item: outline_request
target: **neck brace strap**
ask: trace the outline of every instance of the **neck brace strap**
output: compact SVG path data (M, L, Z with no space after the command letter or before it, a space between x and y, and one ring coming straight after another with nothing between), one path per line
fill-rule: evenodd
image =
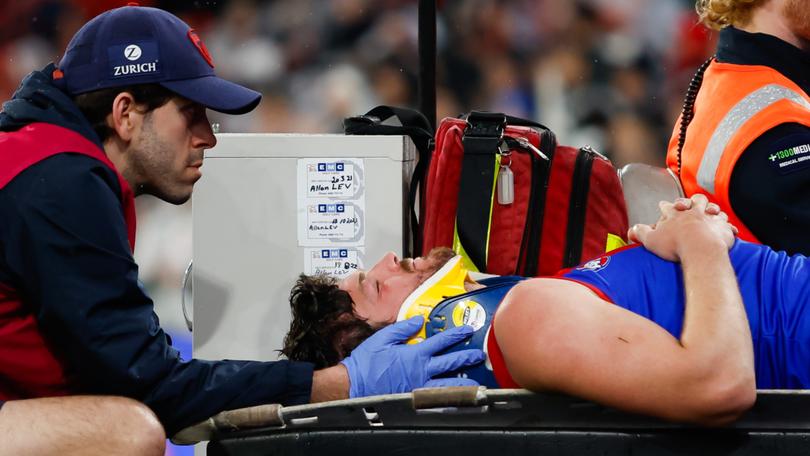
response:
M441 302L447 298L466 293L465 282L469 273L462 265L462 256L455 256L410 294L403 303L397 317L397 321L405 320L418 315L422 315L426 325L432 310ZM409 339L410 344L420 342L426 338L425 324L419 332Z

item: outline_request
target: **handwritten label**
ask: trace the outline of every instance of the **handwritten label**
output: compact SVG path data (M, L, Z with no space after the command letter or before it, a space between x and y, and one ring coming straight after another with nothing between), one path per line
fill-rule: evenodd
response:
M321 161L316 163L310 163L306 165L307 169L306 176L307 180L306 184L307 198L332 197L348 198L353 196L359 191L358 180L354 173L355 167L353 163L345 161Z
M305 273L310 275L321 274L325 274L339 279L347 276L357 269L363 267L361 263L362 252L356 248L309 248L305 250Z
M360 222L353 204L345 202L322 201L316 204L310 204L307 208L307 239L334 239L353 240L361 230Z
M319 247L361 247L364 243L364 221L365 199L363 181L364 168L362 159L332 158L310 158L298 160L298 240L300 246Z

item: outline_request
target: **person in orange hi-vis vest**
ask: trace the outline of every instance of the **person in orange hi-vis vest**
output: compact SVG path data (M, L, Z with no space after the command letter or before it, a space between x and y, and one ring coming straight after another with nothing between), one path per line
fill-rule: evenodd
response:
M792 253L810 254L810 152L810 10L810 0L698 0L697 9L704 24L720 31L717 53L699 69L689 88L682 113L675 126L668 150L667 165L680 179L687 196L701 192L718 204L740 230L740 237Z

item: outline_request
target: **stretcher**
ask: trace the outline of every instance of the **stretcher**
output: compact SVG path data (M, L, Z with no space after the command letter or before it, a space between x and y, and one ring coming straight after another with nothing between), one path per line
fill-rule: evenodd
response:
M207 455L363 455L416 454L424 456L475 455L534 455L539 454L572 455L592 454L607 455L805 455L810 453L810 394L806 391L761 390L754 407L733 424L717 429L674 423L624 412L569 396L516 389L487 389L480 387L418 389L412 393L380 396L288 407L269 405L222 413L207 421L178 433L173 441L187 443L209 439Z

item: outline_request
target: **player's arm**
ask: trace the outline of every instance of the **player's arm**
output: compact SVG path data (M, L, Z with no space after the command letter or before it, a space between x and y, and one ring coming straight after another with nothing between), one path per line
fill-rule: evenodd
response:
M508 295L497 316L496 334L510 373L519 384L530 389L560 391L631 411L672 419L710 424L721 424L734 419L752 405L756 397L753 354L749 327L727 251L733 240L730 229L722 218L705 216L706 198L698 197L694 209L678 212L671 206L664 208L665 215L655 229L645 229L636 237L654 250L675 255L682 263L686 290L685 319L680 339L675 338L662 328L649 320L602 300L581 284L555 279L538 279L521 283Z

